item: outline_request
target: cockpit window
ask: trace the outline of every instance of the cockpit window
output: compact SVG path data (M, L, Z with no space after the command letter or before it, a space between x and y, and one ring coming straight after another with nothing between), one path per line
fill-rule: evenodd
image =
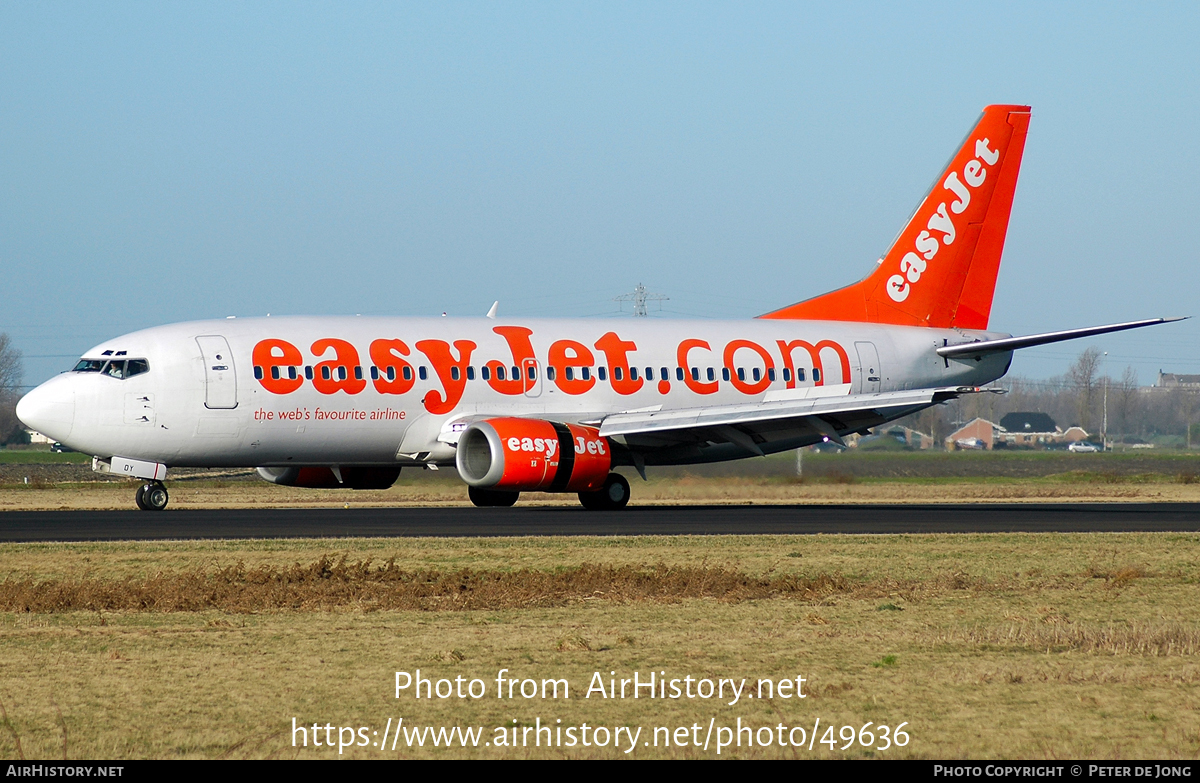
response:
M124 379L145 373L149 371L148 361L143 359L115 360L111 361L88 359L81 359L73 369L74 372L99 372L104 375L118 379Z

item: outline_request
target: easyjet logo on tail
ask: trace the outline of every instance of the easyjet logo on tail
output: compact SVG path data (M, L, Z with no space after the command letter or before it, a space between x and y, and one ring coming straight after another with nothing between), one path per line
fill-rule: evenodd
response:
M988 321L1030 117L1028 105L989 105L870 275L859 282L766 314L764 318L848 321L945 328L986 329Z
M942 246L952 245L956 237L956 229L952 215L961 215L970 204L973 190L979 188L985 181L989 172L988 166L995 166L1000 156L999 149L991 149L988 137L975 140L974 150L975 156L966 162L962 169L961 179L958 171L950 171L941 186L955 197L949 203L942 201L929 217L926 226L915 238L915 249L906 253L899 262L899 274L893 274L887 279L886 289L889 297L896 302L904 302Z

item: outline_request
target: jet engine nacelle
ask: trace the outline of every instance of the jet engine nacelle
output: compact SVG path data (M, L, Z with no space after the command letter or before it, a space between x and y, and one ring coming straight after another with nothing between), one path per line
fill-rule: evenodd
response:
M400 473L400 467L347 466L338 468L336 474L333 468L327 467L305 466L307 467L258 467L257 471L260 477L269 482L284 486L316 488L387 489L396 481Z
M525 418L492 418L471 423L461 434L457 445L456 462L459 475L472 487L510 491L581 492L597 490L603 487L612 463L610 443L593 427Z

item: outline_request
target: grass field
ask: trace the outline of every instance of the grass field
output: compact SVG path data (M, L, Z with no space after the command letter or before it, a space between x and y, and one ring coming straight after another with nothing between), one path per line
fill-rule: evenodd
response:
M390 717L410 726L484 727L480 747L353 747L341 755L355 757L621 757L625 748L603 747L487 747L498 727L536 730L537 725L642 728L631 757L714 757L717 749L674 744L676 728L733 726L819 728L813 747L723 747L722 757L1193 758L1200 752L1200 633L1196 621L1200 535L1122 534L385 540L4 545L0 589L0 753L7 757L334 757L338 748L292 747L292 723L325 725L383 732ZM584 698L590 683L631 678L634 672L680 677L759 681L803 678L804 698L678 699ZM479 679L485 698L395 698L395 671L432 679ZM519 680L567 679L571 698L495 698L495 678L501 668ZM904 747L845 745L842 727L868 724L902 727L911 739Z
M1085 454L1058 452L879 453L854 451L843 454L805 454L802 475L797 476L794 453L713 465L650 469L648 483L623 468L632 483L633 504L745 503L943 502L1078 500L1104 502L1141 501L1200 501L1200 458L1185 452ZM171 508L380 506L467 504L466 488L453 471L405 470L394 487L385 491L313 490L273 486L258 479L252 470L183 470L170 472ZM93 472L80 455L41 455L63 459L53 462L0 462L0 510L130 509L135 483ZM526 493L521 503L576 503L574 496ZM6 452L23 458L34 452Z
M1170 481L1124 481L1064 479L926 480L890 480L845 482L813 481L794 483L756 479L687 477L646 482L631 476L632 505L892 503L1033 502L1200 502L1200 485ZM470 505L464 485L455 477L402 481L387 491L317 490L278 487L261 482L200 481L170 483L170 509L257 508L406 507ZM0 486L0 511L35 510L132 510L135 484L123 483ZM517 505L578 505L575 495L525 493Z
M90 464L91 460L90 456L75 452L61 453L51 452L47 450L21 449L0 449L0 465L58 464Z

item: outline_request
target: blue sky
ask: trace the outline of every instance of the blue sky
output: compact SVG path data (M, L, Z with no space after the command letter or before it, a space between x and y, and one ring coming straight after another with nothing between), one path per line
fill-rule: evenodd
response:
M992 327L1020 334L1162 315L1200 315L1200 139L1200 4L784 4L658 3L551 4L57 3L0 4L0 326L26 355L26 383L41 382L96 342L130 330L179 320L264 314L481 315L496 298L506 315L623 317L612 299L640 283L670 297L659 317L747 318L852 282L869 271L986 103L1029 103L1034 112L992 316ZM1107 351L1114 375L1132 364L1147 384L1158 370L1200 373L1199 320L1019 353L1012 372L1038 378L1058 374L1088 344Z

